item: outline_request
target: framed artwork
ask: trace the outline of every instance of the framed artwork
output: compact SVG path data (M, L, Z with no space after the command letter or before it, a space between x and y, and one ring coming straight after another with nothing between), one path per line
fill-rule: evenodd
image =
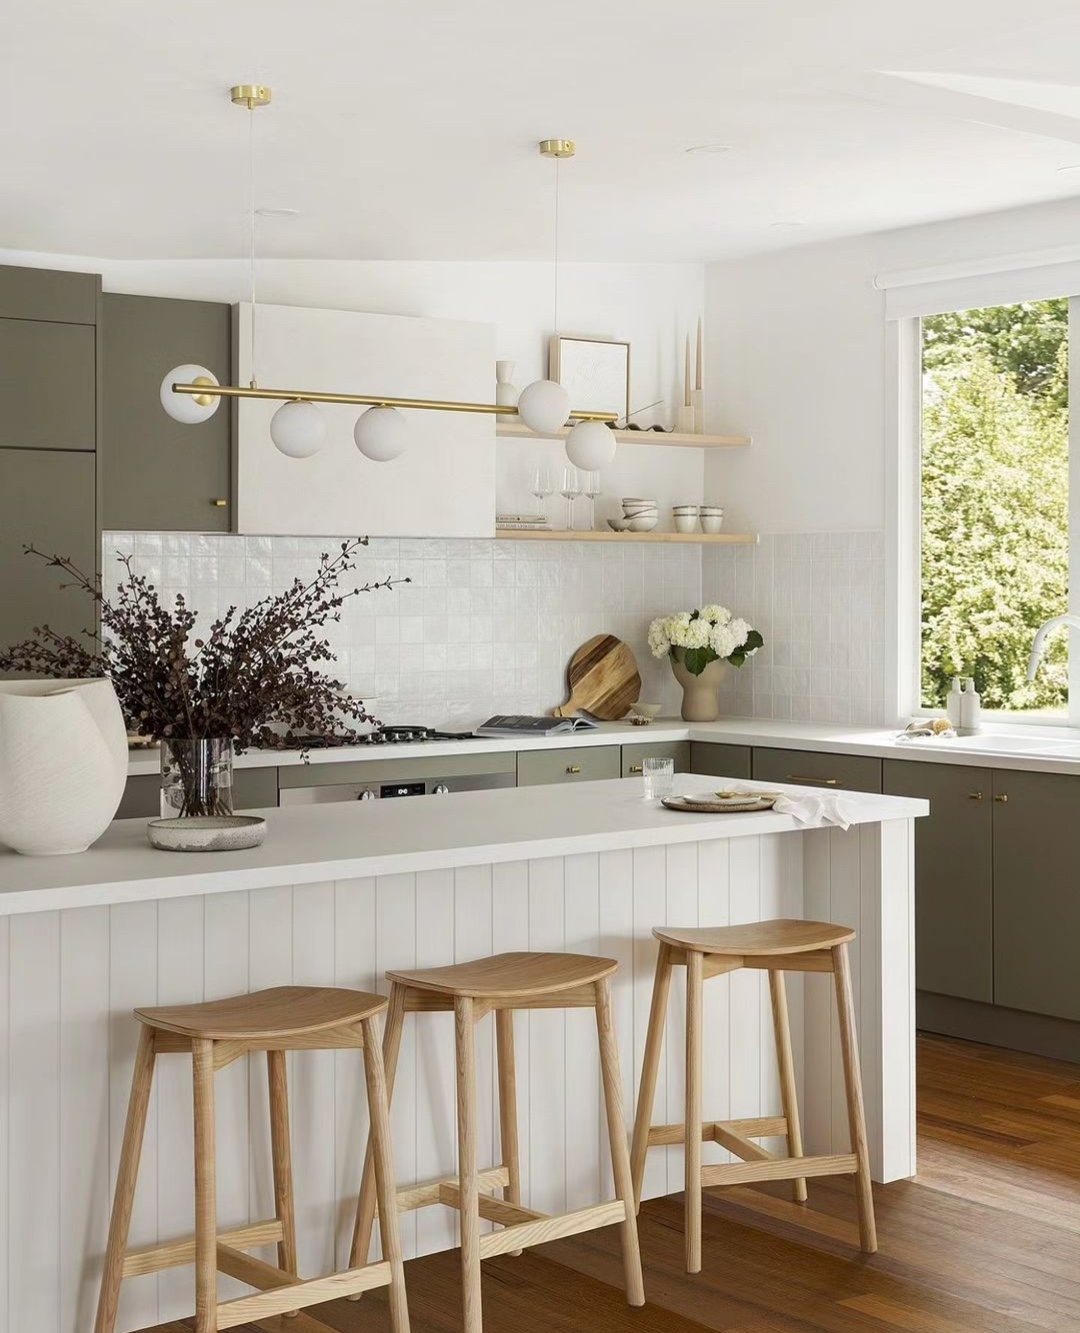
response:
M623 423L630 414L630 343L599 338L557 335L551 338L549 358L549 377L562 385L569 392L572 408L585 411L614 412Z

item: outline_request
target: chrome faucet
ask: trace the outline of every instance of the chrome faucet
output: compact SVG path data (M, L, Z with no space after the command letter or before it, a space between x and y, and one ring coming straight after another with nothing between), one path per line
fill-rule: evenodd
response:
M1045 639L1052 630L1060 626L1065 625L1080 629L1080 615L1072 614L1065 614L1050 619L1040 626L1034 639L1028 666L1027 679L1030 683L1035 679L1044 650Z

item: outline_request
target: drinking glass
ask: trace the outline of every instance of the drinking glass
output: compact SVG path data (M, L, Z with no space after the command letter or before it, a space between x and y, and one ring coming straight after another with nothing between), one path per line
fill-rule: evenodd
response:
M545 466L538 466L533 473L531 493L539 502L541 514L546 518L547 514L547 499L553 492L553 487L549 469Z
M594 470L586 472L585 477L583 493L589 501L589 513L590 529L595 529L596 523L595 501L602 494L600 476L599 471Z
M643 764L644 798L648 800L657 800L671 795L673 790L674 762L672 758L653 758L644 758Z
M569 466L563 470L560 494L567 502L567 520L566 524L567 530L573 530L573 503L582 493L579 475L576 468Z

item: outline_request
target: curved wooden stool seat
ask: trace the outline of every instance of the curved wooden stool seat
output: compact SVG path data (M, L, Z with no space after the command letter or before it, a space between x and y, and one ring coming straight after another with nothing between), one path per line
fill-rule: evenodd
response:
M796 920L775 920L724 927L653 929L659 949L631 1154L635 1196L639 1205L648 1147L683 1142L685 1150L686 1271L695 1273L701 1270L701 1188L790 1178L796 1203L807 1201L806 1178L837 1174L855 1174L860 1244L865 1252L874 1252L877 1246L847 945L857 936L853 929L831 923ZM702 1123L702 986L705 979L744 968L768 971L783 1115ZM844 1070L851 1149L850 1153L806 1156L803 1151L784 977L784 971L821 972L833 974ZM685 1118L681 1124L653 1126L652 1116L672 972L678 965L686 968ZM715 1142L740 1160L734 1164L702 1166L702 1141ZM787 1138L787 1156L777 1156L753 1140L771 1137Z
M377 1287L389 1286L392 1333L408 1333L409 1325L396 1210L389 1209L390 1222L383 1229L384 1260L306 1281L298 1276L285 1052L290 1050L362 1048L370 1116L375 1193L388 1205L395 1198L385 1076L377 1017L386 1009L386 1000L377 994L334 988L286 986L204 1003L139 1009L134 1013L142 1025L117 1178L95 1333L114 1333L122 1279L194 1262L196 1333L208 1333L296 1312L311 1305ZM195 1234L129 1252L127 1241L156 1056L177 1053L191 1054L194 1086ZM214 1073L251 1051L267 1053L275 1217L223 1232L217 1229L214 1091ZM219 1304L216 1296L219 1271L257 1289L257 1294ZM278 1246L276 1266L245 1252L272 1244Z
M458 1175L398 1190L397 1211L408 1211L439 1203L459 1211L465 1333L481 1333L481 1259L505 1253L519 1254L522 1248L616 1223L620 1224L627 1298L631 1305L645 1304L630 1164L622 1104L618 1054L613 1025L609 979L619 965L612 959L570 954L507 953L456 965L386 973L392 985L384 1039L384 1059L388 1083L392 1091L406 1013L451 1010L455 1015L458 1158ZM562 1215L543 1214L521 1205L513 1023L514 1009L589 1007L595 1010L616 1199ZM495 1014L498 1073L501 1165L481 1170L477 1163L476 1022L492 1010ZM368 1257L376 1209L385 1218L384 1204L373 1187L369 1142L350 1262L354 1268ZM481 1218L502 1228L481 1235ZM488 1193L500 1189L501 1200Z
M552 994L595 982L614 973L619 965L612 959L573 954L510 952L459 964L408 971L389 971L386 975L391 982L406 985L411 989L453 996L470 996L475 999L494 999L502 1001Z

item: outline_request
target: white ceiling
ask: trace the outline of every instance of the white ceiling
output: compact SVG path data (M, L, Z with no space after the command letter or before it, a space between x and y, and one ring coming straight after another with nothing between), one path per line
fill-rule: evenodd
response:
M404 259L541 259L550 256L553 166L536 155L536 140L559 135L578 139L579 157L562 167L562 254L580 260L696 260L720 258L1080 193L1080 174L1057 170L1080 162L1080 15L1073 0L916 0L665 0L549 0L543 5L511 0L192 0L167 5L159 0L11 0L0 31L0 248L127 258L231 256L244 248L248 118L227 101L230 83L260 80L274 86L274 106L256 114L260 206L298 208L300 218L260 223L261 254L313 258ZM688 145L729 144L725 154L686 155Z

